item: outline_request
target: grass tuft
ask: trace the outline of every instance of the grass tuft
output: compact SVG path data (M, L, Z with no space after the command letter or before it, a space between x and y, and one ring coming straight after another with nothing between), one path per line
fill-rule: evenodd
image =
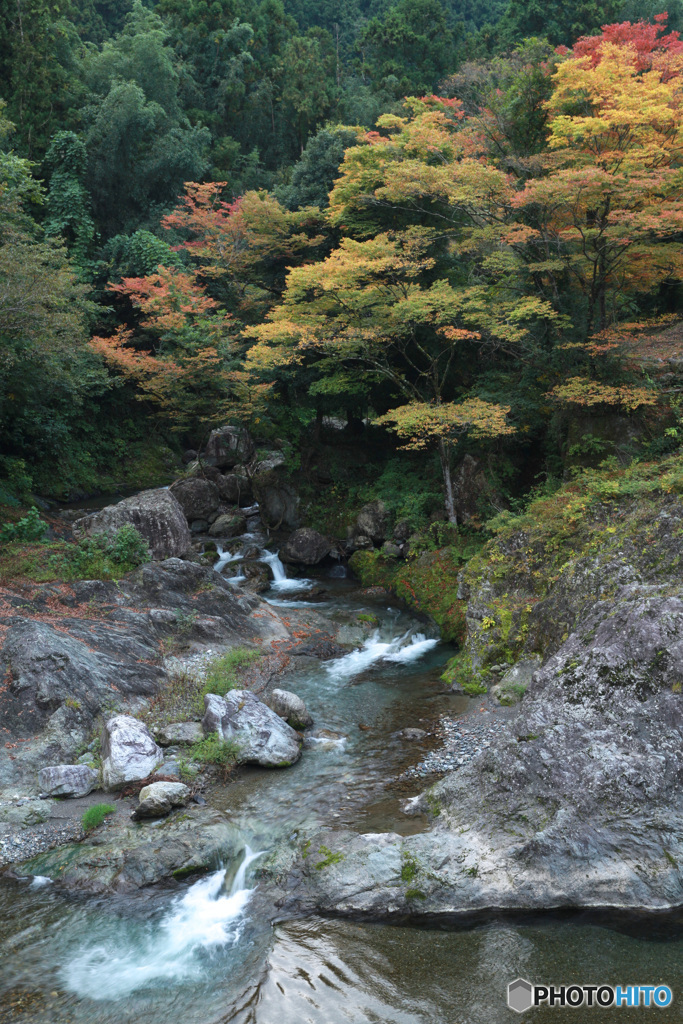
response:
M81 819L82 825L85 831L89 832L101 825L107 816L115 813L115 807L108 804L100 803L91 807L84 812Z

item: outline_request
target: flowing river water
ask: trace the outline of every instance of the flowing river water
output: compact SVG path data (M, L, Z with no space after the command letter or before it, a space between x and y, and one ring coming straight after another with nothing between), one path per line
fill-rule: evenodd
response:
M403 611L363 597L345 579L325 579L329 599L315 607L330 618L351 609L378 617L376 633L351 653L288 677L285 685L305 699L317 728L333 734L308 743L298 764L282 772L249 768L212 798L242 830L246 847L240 860L192 882L162 886L128 896L69 896L45 879L0 883L0 1021L32 1021L42 1024L228 1024L495 1024L517 1018L506 1006L507 983L520 975L538 983L667 983L674 989L675 1003L666 1010L533 1010L529 1018L540 1022L591 1017L607 1022L640 1019L645 1012L666 1023L683 1022L683 921L671 915L658 921L566 915L501 917L493 915L455 927L401 927L312 917L275 923L258 872L262 859L329 826L368 832L397 831L405 834L427 827L423 819L405 817L400 806L421 784L396 781L420 757L418 749L393 737L398 729L434 722L440 714L472 714L477 702L444 693L439 674L450 651ZM288 579L276 554L262 552L274 578L266 597L279 611L306 599L309 582ZM239 558L224 552L219 563L239 586Z

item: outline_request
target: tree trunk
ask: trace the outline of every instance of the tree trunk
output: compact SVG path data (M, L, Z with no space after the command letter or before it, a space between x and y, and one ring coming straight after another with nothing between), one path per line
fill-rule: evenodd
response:
M451 472L450 453L448 444L441 438L439 441L439 455L444 484L445 507L447 514L449 523L457 524L457 516L455 510L455 500Z

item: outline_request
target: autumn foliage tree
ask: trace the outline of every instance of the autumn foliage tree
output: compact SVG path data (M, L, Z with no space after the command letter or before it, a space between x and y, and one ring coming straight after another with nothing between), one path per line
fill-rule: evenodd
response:
M683 225L683 181L680 168L683 149L683 47L676 32L664 34L664 15L653 25L607 25L601 36L580 40L556 69L550 101L548 172L528 181L512 202L528 226L525 235L510 235L510 242L523 252L529 275L539 293L559 303L562 295L578 294L583 301L583 324L578 320L582 310L574 305L574 320L585 338L623 316L635 296L652 293L662 282L681 279L683 264L679 235Z
M90 345L115 371L137 384L140 397L153 403L176 430L189 430L215 418L224 418L232 412L231 375L237 370L236 333L232 317L219 309L217 301L208 296L195 273L160 266L156 273L142 278L126 278L119 284L110 285L111 291L129 299L133 307L142 313L138 331L121 326L112 337L94 337Z
M162 226L181 239L176 248L187 255L203 280L212 283L213 292L221 297L222 303L231 305L241 318L248 320L258 319L284 292L286 269L314 256L326 242L324 218L317 208L308 207L294 212L283 207L274 196L266 192L248 192L232 203L223 199L226 182L188 183L176 209L162 219Z
M270 389L268 383L249 378L239 369L244 347L240 339L241 318L248 320L273 303L283 289L286 263L316 250L324 238L314 230L320 223L319 211L308 209L291 214L269 194L251 192L231 204L222 198L225 182L199 183L188 182L177 209L163 218L162 226L177 236L176 250L186 258L187 268L159 266L155 273L109 285L110 292L126 298L142 314L137 331L123 326L111 337L95 337L91 345L117 372L136 382L140 397L153 402L161 414L173 422L174 429L184 431L213 420L238 419L244 421L260 412Z
M439 453L448 518L455 521L455 499L451 471L452 450L461 435L468 431L479 439L500 437L513 431L505 418L508 408L482 398L474 392L472 366L498 352L514 357L559 318L548 301L511 289L505 254L500 251L501 234L508 223L513 195L512 184L504 172L480 160L476 135L461 127L462 109L458 101L431 97L409 101L406 117L384 116L360 144L349 150L330 197L330 222L357 237L345 237L325 260L291 270L283 300L252 333L258 340L248 355L248 367L261 372L295 364L317 364L332 394L336 380L340 396L349 386L349 372L363 370L370 380L388 381L394 407L382 417L410 447L434 446Z

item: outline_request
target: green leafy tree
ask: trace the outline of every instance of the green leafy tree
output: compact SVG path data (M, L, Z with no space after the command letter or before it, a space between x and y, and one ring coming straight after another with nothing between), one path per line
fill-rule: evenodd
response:
M562 0L511 0L500 27L503 41L517 42L529 36L545 37L553 44L571 45L578 37L599 31L602 25L615 22L624 0L578 0L572 4Z
M448 26L446 12L439 0L401 0L390 7L382 17L373 18L360 35L358 45L362 55L363 69L374 82L388 84L396 97L433 91L439 82L451 68L453 35Z
M74 481L79 479L78 463L87 458L87 451L81 446L87 418L86 405L107 390L108 382L103 363L88 348L87 326L92 307L63 246L51 240L41 240L41 233L25 207L28 200L41 197L39 188L31 178L29 163L6 152L0 155L0 296L0 466L10 478L19 464L32 467L34 482L49 489L49 479L54 485L72 472Z
M90 214L91 203L84 181L87 170L87 151L84 143L74 132L62 131L53 136L45 158L45 165L52 170L46 204L47 214L44 226L47 237L62 237L75 262L82 268L86 267L89 253L95 234L94 223Z
M301 154L310 133L329 113L335 100L334 67L331 40L325 32L317 35L296 36L287 43L282 55L282 101L291 109L291 122L296 134L297 145Z
M39 160L44 153L51 135L63 126L71 108L81 95L76 54L79 42L75 26L69 19L71 0L0 0L0 81L8 106L8 115L16 125L18 145L21 154Z
M159 17L148 11L136 0L123 32L85 60L85 77L94 97L83 114L88 125L85 135L89 158L88 183L98 224L106 237L152 223L181 190L183 181L200 177L206 167L210 134L206 128L192 126L181 112L178 100L178 79L173 52L166 44L166 30Z
M289 184L276 190L276 194L290 210L297 210L307 206L316 206L322 209L328 205L328 197L343 160L345 149L356 143L359 129L339 125L322 128L310 138L299 161L294 166Z

